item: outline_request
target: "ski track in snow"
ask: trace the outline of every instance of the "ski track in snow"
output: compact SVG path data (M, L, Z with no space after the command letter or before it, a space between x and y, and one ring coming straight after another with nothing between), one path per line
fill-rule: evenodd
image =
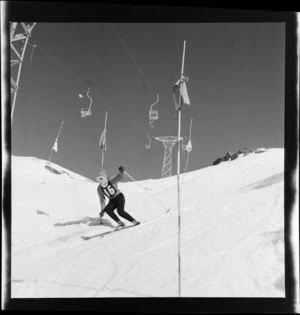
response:
M47 190L63 195L69 190L69 195L57 200L49 197L34 175L38 173L40 179L43 171L38 166L43 164L35 163L33 167L28 159L13 157L16 177L19 169L24 172L23 163L27 166L27 190L19 183L13 188L13 195L19 196L13 203L12 238L12 297L177 297L178 265L178 223L175 193L176 185L175 177L161 180L151 180L142 182L156 197L172 208L168 214L130 182L120 187L126 195L126 209L135 217L143 215L146 222L133 228L86 241L81 240L80 235L93 230L110 230L109 226L88 226L84 218L96 219L99 209L96 193L96 185L65 169L70 176L47 174ZM283 194L283 149L273 149L263 154L255 154L186 174L182 190L181 217L181 236L182 290L183 296L214 297L285 297L284 283ZM64 208L64 199L69 202L75 199L68 209ZM91 196L89 207L85 205L87 198L82 195ZM139 213L138 203L143 204L143 208ZM23 200L17 192L22 189ZM75 186L77 197L73 197Z

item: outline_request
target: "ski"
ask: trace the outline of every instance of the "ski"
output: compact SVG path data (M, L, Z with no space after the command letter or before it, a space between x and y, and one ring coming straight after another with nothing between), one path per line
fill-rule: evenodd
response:
M138 225L131 225L119 228L118 228L108 231L100 233L95 233L97 234L87 236L83 235L81 235L81 238L84 240L89 240L96 237L103 237L109 234L110 234L121 231L125 229L132 228L137 226L141 224L136 224Z

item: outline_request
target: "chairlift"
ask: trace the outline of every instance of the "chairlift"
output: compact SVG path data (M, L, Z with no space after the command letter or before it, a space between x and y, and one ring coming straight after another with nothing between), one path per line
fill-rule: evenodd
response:
M157 120L158 120L158 111L156 110L150 110L149 115L150 120L154 120L152 121Z
M152 123L156 120L158 120L158 112L157 110L153 110L152 107L159 102L159 96L157 93L157 101L151 105L151 107L149 113L149 123L151 127L153 127Z
M87 96L90 100L90 104L88 108L82 108L81 111L81 117L84 117L82 118L89 116L91 116L92 113L91 108L92 103L92 99L89 95L89 90L90 90L88 87ZM80 93L79 96L80 98L84 98L83 97Z
M84 117L82 118L89 116L91 116L92 112L92 111L85 108L82 108L81 111L81 117Z

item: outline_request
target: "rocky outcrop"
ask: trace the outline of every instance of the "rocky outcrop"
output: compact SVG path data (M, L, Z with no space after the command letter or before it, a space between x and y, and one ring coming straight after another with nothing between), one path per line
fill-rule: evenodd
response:
M54 174L55 174L59 175L63 173L63 172L54 168L49 165L48 166L46 163L45 168Z
M265 149L253 149L246 147L245 148L234 153L228 152L226 153L224 157L220 157L216 159L213 163L213 165L217 165L224 161L232 161L236 159L240 156L245 156L252 153L262 153L266 151Z
M233 155L231 152L227 152L223 159L225 160L223 161L227 161L230 160L232 155Z
M262 148L258 149L256 149L255 152L257 154L266 152L266 149Z
M217 165L224 161L227 161L231 159L232 155L232 154L231 152L227 152L225 156L221 158L219 158L213 162L213 165Z
M224 161L224 159L223 158L220 158L216 159L213 163L213 165L217 165Z

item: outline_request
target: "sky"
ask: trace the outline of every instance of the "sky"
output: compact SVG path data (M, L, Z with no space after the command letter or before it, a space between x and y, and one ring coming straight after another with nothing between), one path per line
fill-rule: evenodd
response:
M118 23L82 22L62 23L37 22L32 32L23 62L11 134L11 154L18 156L32 156L47 160L63 120L64 124L58 142L58 152L53 152L51 161L93 180L97 177L101 167L101 152L99 146L99 139L104 127L105 112L108 111L107 128L107 150L104 157L104 166L109 176L114 175L121 164L134 179L161 178L164 154L163 143L152 141L150 150L145 148L148 132L151 137L178 136L178 116L174 106L172 88L180 76L184 40L186 44L184 75L189 78L187 87L191 105L182 107L181 135L189 139L190 121L193 117L191 138L192 150L189 155L187 172L211 165L217 158L246 147L284 147L285 23ZM157 93L161 101L152 108L158 111L159 119L150 127L148 118L150 107L156 100ZM88 87L93 100L91 117L82 118L79 111L90 104L86 94ZM173 148L173 174L177 173L177 144ZM184 172L187 155L187 151L181 151L181 172Z

